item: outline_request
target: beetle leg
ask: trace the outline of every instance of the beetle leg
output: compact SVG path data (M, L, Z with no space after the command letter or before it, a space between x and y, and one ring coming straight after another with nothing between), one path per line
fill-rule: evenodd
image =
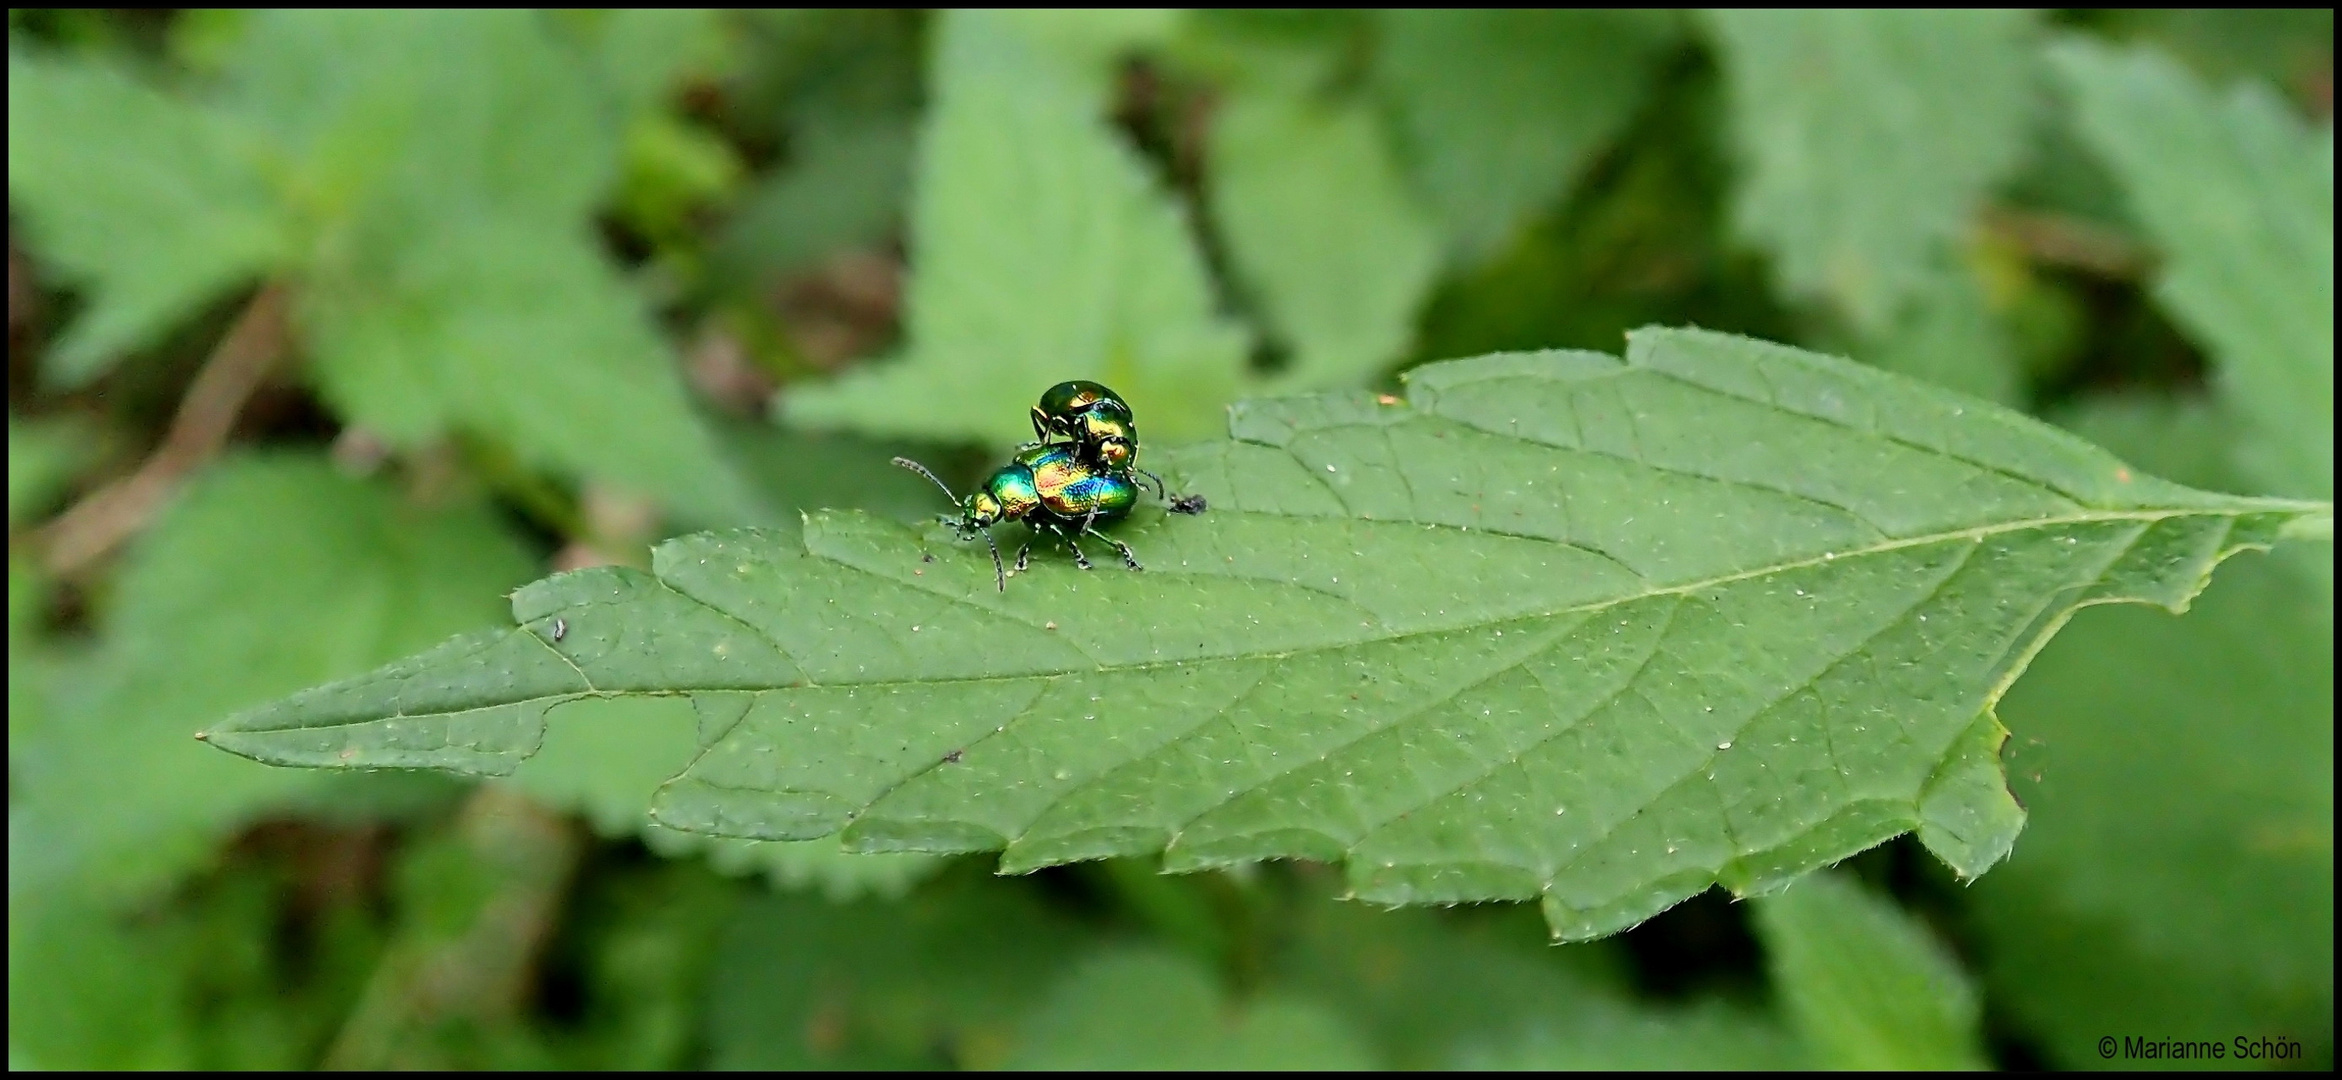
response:
M1013 567L1014 571L1021 574L1028 569L1028 561L1031 545L1029 540L1020 546Z
M1080 535L1095 535L1094 524L1099 511L1094 507L1085 515L1078 527L1068 532L1061 532L1068 546L1075 556L1078 566L1084 570L1093 569L1092 565L1078 547L1076 541Z
M1060 533L1074 557L1079 568L1086 571L1095 569L1078 546L1075 539L1086 530L1086 524L1084 530Z
M1136 559L1134 553L1128 544L1118 539L1101 533L1097 534L1113 545L1119 550L1129 569L1136 571L1144 569Z
M1029 414L1033 428L1040 441L1037 445L1047 444L1050 434L1046 422L1046 417L1039 406L1031 408Z
M989 529L983 530L986 541L996 568L996 582L998 590L1004 593L1006 573L997 544Z

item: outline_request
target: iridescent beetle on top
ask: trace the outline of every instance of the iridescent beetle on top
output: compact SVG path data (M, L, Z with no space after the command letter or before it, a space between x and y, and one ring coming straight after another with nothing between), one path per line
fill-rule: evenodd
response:
M1087 380L1068 380L1047 389L1029 415L1040 446L1052 445L1053 436L1070 440L1082 460L1098 464L1112 472L1130 472L1147 478L1154 483L1158 495L1171 503L1172 512L1192 514L1201 512L1204 504L1200 496L1171 497L1161 477L1136 465L1140 445L1132 408L1119 394L1102 384Z
M962 500L926 467L903 457L893 458L893 463L930 479L961 510L957 516L943 514L940 520L956 529L964 540L982 533L993 556L997 587L1004 592L1007 572L990 529L1004 521L1022 521L1037 533L1051 533L1068 546L1082 570L1093 568L1076 541L1083 536L1097 536L1116 547L1131 570L1142 569L1129 545L1096 530L1127 517L1140 494L1127 472L1082 459L1075 444L1056 443L1027 448L991 474L980 488ZM1014 568L1021 573L1027 568L1031 545L1029 539L1018 551Z
M1048 388L1029 412L1033 428L1042 445L1051 443L1054 435L1070 440L1080 448L1083 457L1116 470L1133 466L1139 445L1132 410L1126 401L1109 388L1089 380L1070 380Z

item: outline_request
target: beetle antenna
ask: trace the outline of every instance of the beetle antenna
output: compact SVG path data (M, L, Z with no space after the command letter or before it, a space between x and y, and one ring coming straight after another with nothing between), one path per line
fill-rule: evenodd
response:
M893 464L919 474L934 483L954 505L958 505L960 501L947 485L921 464L900 456L892 458Z

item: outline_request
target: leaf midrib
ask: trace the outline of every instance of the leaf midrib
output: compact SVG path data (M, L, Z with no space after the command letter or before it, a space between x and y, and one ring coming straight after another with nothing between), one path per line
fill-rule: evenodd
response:
M1952 530L1885 541L1862 547L1780 562L1593 602L1391 634L1365 636L1334 644L1303 647L1287 651L1225 654L1201 658L1097 665L1096 672L1120 672L1172 668L1195 663L1254 658L1277 659L1466 630L1476 626L1547 619L1672 594L1687 594L1708 588L1829 563L1962 539L1978 540L2007 533L2069 525L2113 522L2146 523L2184 517L2236 517L2246 513L2316 510L2325 504L2269 499L2240 500L2237 508L2089 512ZM806 681L799 687L772 687L751 691L736 687L708 688L742 692L839 686L951 685L1057 678L1085 672L1069 670L1060 673L822 682ZM950 594L924 582L910 582L838 560L815 555L838 566L893 584L906 586L996 616L1034 625L1016 613L997 609L976 601L977 593ZM1434 523L1392 521L1426 528L1486 533L1551 543L1550 538ZM1222 580L1250 580L1206 573L1148 570L1148 574ZM1297 516L1251 511L1228 511L1274 517ZM696 603L707 603L678 589L678 593ZM2244 546L2266 549L2265 543Z
M1273 660L1467 630L1476 626L1554 618L1671 594L1687 594L1708 588L1834 562L1962 539L1975 540L2010 533L2072 525L2112 522L2150 523L2184 517L2235 517L2254 512L2316 512L2327 504L2296 500L2239 497L2236 506L2226 509L2191 508L2172 510L2100 511L2020 520L1888 540L1851 550L1789 560L1589 603L1511 615L1504 618L1357 638L1347 641L1280 652L1243 653L1197 659L1151 660L1037 674L819 682L808 676L797 683L755 687L737 685L626 690L592 689L485 702L467 709L425 713L392 713L378 719L444 715L485 708L587 698L683 696L704 693L768 693L781 690L904 685L965 685L1055 679L1090 673L1172 669L1197 663L1247 659ZM921 582L908 582L809 551L806 555L893 584L910 587L990 615L1032 624L1013 612L999 610L978 602L973 594L951 594ZM761 641L768 636L740 618L654 574L645 575L679 597L745 627ZM539 634L516 626L511 632L523 632L576 671L578 665ZM272 727L237 727L238 731L254 733L312 730L303 724ZM1165 570L1148 572L1205 579L1216 575ZM1414 523L1426 528L1468 530L1436 523ZM2245 544L2234 550L2268 547L2264 544Z

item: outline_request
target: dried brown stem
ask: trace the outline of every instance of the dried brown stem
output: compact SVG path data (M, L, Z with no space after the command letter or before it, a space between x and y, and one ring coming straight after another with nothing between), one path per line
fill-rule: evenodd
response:
M586 844L575 825L500 784L478 787L458 816L453 835L467 884L457 891L475 899L455 918L409 919L390 945L322 1063L329 1069L443 1069L470 1066L446 1036L453 1032L492 1033L517 1025L536 985L543 953L559 921L563 901Z
M2070 267L2103 277L2130 281L2143 276L2152 264L2151 256L2129 237L2099 224L2072 215L2004 208L1988 209L1983 217L1986 228L2009 240L2037 262Z
M161 444L134 473L112 482L82 499L43 531L39 539L49 571L60 576L73 576L96 563L149 522L183 478L221 451L245 404L287 347L286 290L272 283L258 291L220 340L190 386Z

